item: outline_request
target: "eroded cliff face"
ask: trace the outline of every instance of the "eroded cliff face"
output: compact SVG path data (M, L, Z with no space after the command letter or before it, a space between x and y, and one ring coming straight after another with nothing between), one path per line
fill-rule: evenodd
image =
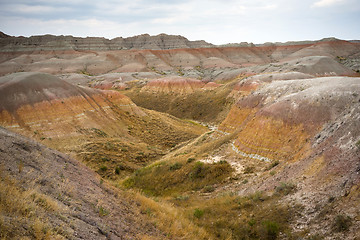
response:
M250 161L252 166L264 166L268 163L276 163L273 174L274 176L258 172L261 177L253 178L254 182L247 190L252 189L271 191L280 182L292 182L298 185L298 193L291 199L305 205L309 212L317 205L327 206L323 196L348 199L348 194L357 195L356 187L360 180L359 169L360 149L359 145L360 127L360 78L336 77L319 78L271 81L270 83L259 82L257 88L251 94L243 90L226 118L219 126L219 130L236 135L231 143L233 150ZM355 216L359 213L355 210L356 202L353 197L349 197L351 204L349 204L348 214ZM307 225L316 214L309 214ZM341 209L341 202L336 204L337 210ZM243 81L253 81L256 76ZM242 191L247 188L238 189Z
M144 44L144 50L133 48L129 50L122 50L100 47L92 49L82 50L75 47L56 47L58 38L50 35L49 39L39 36L39 42L34 49L33 43L23 45L14 45L10 47L6 44L0 47L0 75L21 71L32 72L36 71L57 74L81 73L89 75L97 75L111 73L127 73L132 74L142 72L147 72L170 75L184 75L188 77L204 79L208 81L228 77L232 78L241 73L256 73L280 71L296 71L314 75L345 75L349 76L356 75L358 54L360 47L359 43L340 41L322 42L302 45L259 47L189 48L182 45L181 49L154 48L149 45ZM160 44L171 45L172 40L165 40ZM0 41L7 41L13 38L1 38ZM111 40L98 39L96 41L105 42ZM142 45L134 40L134 46ZM65 39L69 37L59 37Z
M339 117L349 111L357 111L358 100L357 93L359 90L360 78L326 77L300 80L274 81L260 87L251 94L243 97L234 105L227 118L220 126L221 130L230 132L237 131L238 137L235 142L235 146L247 153L256 154L261 155L270 159L295 161L299 158L300 150L304 150L312 137L314 137L325 125L335 121Z
M125 38L120 37L109 40L104 38L96 37L90 37L84 38L69 36L62 36L46 35L27 37L12 37L3 33L0 37L0 44L1 52L15 52L38 51L52 51L75 50L84 50L101 51L110 50L133 49L164 49L187 48L198 48L209 47L214 46L204 41L190 41L184 37L180 36L162 34L153 36L146 34Z

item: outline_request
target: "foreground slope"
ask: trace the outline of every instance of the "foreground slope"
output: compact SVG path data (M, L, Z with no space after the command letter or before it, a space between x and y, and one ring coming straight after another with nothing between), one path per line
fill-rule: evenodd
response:
M41 239L138 239L154 237L155 240L164 238L153 226L149 224L138 214L136 209L126 198L122 197L122 193L101 182L99 176L77 161L59 152L50 149L36 142L0 127L0 173L1 177L0 200L0 235L2 239L18 239L22 238Z

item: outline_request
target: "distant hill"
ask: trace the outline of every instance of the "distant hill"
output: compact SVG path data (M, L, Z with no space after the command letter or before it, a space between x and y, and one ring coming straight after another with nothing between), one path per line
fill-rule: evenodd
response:
M175 35L160 34L155 36L151 36L148 34L144 34L126 38L118 37L110 40L102 37L87 37L85 38L69 36L65 36L43 35L27 37L13 37L0 32L0 47L2 52L21 51L48 50L99 50L97 51L108 50L135 49L148 49L157 50L183 48L201 48L212 47L215 46L202 40L198 41L191 41L184 37L183 36Z

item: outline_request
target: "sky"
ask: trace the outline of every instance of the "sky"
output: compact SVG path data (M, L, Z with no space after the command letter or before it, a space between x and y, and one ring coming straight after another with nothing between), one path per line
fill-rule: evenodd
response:
M203 40L215 44L250 42L256 43L296 41L305 40L317 40L327 37L334 37L347 40L360 39L360 0L224 0L95 0L0 0L0 31L13 36L27 36L48 34L57 35L71 35L79 37L104 37L110 39L117 37L128 37L143 34L157 35L163 33L175 35L181 35L191 40Z

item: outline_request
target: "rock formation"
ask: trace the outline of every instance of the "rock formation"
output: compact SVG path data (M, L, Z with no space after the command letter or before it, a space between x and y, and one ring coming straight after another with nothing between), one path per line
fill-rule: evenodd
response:
M79 51L83 50L99 51L129 49L164 49L187 48L195 48L212 47L213 45L203 41L190 41L184 37L180 36L161 34L153 36L146 34L125 38L120 37L109 40L104 38L94 37L88 37L84 38L69 36L63 36L45 35L26 37L11 37L1 32L0 37L0 46L1 52L16 52L39 51L54 51L75 50Z

